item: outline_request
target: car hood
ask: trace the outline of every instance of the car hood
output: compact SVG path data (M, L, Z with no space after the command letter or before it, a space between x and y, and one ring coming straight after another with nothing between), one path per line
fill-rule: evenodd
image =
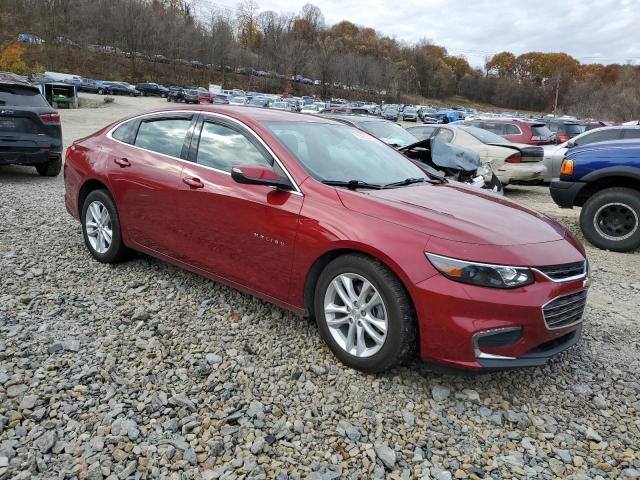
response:
M447 240L469 244L502 246L531 244L558 241L565 237L566 232L558 223L530 209L501 197L453 181L442 185L432 185L420 184L413 186L381 190L358 190L354 191L338 189L338 193L345 207L351 210L423 232L427 235Z

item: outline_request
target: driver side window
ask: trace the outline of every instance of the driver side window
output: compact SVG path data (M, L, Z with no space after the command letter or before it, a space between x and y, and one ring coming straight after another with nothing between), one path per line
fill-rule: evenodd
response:
M202 127L196 157L196 163L229 173L233 165L271 166L271 164L259 149L242 133L225 125L204 121Z

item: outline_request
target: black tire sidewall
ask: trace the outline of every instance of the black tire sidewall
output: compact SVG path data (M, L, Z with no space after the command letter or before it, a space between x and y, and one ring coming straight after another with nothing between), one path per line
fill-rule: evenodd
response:
M323 339L337 358L346 365L361 371L372 373L383 371L395 364L403 352L405 314L400 303L407 299L397 298L388 284L388 280L382 271L383 266L375 261L362 256L348 255L337 259L330 263L321 274L318 280L314 295L314 312L320 333ZM344 351L334 340L325 321L324 310L324 299L326 291L332 280L341 273L352 273L360 275L370 281L380 294L385 305L388 319L388 326L387 337L383 346L376 354L366 358L359 358ZM404 309L411 308L406 304Z
M58 159L51 160L45 163L40 164L36 165L36 170L40 176L54 177L58 176L61 170L62 166L62 162L61 158L56 158Z
M82 207L80 222L81 221L83 235L86 246L92 256L101 263L114 263L122 259L124 253L125 247L122 242L121 231L117 210L111 196L104 190L94 190L88 194ZM89 206L94 201L98 201L104 205L107 209L111 218L112 230L112 240L111 244L106 252L101 254L94 250L89 241L86 229L86 213Z
M640 245L640 224L632 236L623 240L611 240L604 237L596 230L594 223L596 214L599 208L609 203L621 203L627 206L635 212L638 219L640 220L640 192L631 189L623 188L611 188L599 192L594 195L585 202L580 214L580 225L583 232L588 241L599 248L619 252L625 252L637 249Z

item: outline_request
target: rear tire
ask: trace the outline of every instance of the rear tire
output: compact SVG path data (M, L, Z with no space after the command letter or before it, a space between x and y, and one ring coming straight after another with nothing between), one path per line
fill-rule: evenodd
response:
M97 90L97 93L100 95L104 95L105 93L104 89L101 88Z
M62 167L62 161L61 156L57 158L49 161L45 163L35 165L36 170L40 176L53 177L57 176L60 172Z
M580 215L580 224L585 237L596 247L617 252L627 252L640 247L640 192L627 188L608 188L595 194L586 201L582 208Z
M390 269L376 259L360 254L349 254L337 258L327 265L320 275L315 289L314 300L314 312L321 336L338 359L347 366L368 373L384 371L413 357L417 349L418 332L415 312L406 289ZM345 301L334 285L343 285L342 293L346 293L350 301ZM344 278L353 286L350 290L344 287ZM379 301L374 301L375 294L379 295ZM349 343L350 336L357 344ZM355 331L351 337L351 328ZM370 284L367 290L366 281Z
M122 241L121 230L117 209L113 200L107 190L94 190L88 194L83 204L80 219L85 243L91 255L98 261L102 263L117 263L125 259L129 251Z

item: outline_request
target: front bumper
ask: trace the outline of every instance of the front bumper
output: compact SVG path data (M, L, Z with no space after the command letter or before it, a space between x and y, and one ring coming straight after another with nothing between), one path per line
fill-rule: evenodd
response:
M575 199L586 183L582 182L573 182L558 180L553 180L550 185L550 193L552 198L557 205L562 208L572 208L575 204Z
M518 289L505 290L481 287L455 282L439 274L417 284L412 294L416 307L420 328L420 352L422 360L453 367L473 370L513 368L542 365L554 356L575 344L580 337L581 321L562 328L547 329L543 314L542 307L553 299L581 291L586 288L586 277L565 282L556 282L534 270L535 283ZM478 339L484 334L500 331L517 331L513 337L500 342L479 344Z

